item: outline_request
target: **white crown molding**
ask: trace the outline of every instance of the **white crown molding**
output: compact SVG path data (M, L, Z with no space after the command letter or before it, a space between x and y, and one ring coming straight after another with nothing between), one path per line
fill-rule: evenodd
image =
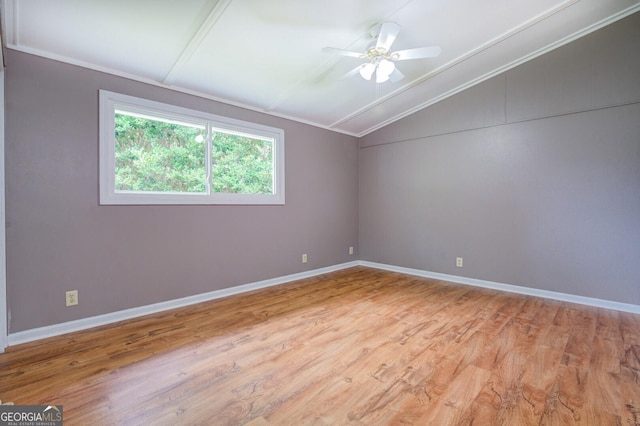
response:
M318 123L279 113L268 111L263 108L257 107L242 103L211 95L196 90L188 89L177 86L167 85L153 79L141 77L136 75L89 63L64 56L52 54L35 49L7 43L6 47L9 49L36 56L79 67L150 85L201 98L217 102L251 111L308 125L351 136L357 136L356 134L338 129L333 129Z
M214 25L224 12L232 0L225 0L218 3L211 10L202 24L195 32L191 40L162 81L160 81L115 69L79 60L67 56L54 54L25 46L20 44L18 23L19 13L18 0L0 0L2 7L0 16L3 32L6 36L5 47L12 50L99 72L158 87L190 95L263 114L351 136L358 137L355 133L333 128L316 122L272 111L268 108L264 108L216 96L203 92L171 84L175 79L177 74L202 41L204 35L204 31Z

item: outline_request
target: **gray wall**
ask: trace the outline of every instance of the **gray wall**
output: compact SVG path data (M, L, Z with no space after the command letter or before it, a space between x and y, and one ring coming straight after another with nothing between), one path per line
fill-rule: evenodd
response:
M362 138L360 153L360 233L360 259L430 271L640 305L640 54L640 14L636 14ZM464 268L455 268L455 257L464 257Z
M7 287L10 333L173 299L355 260L355 256L348 256L348 246L357 246L358 142L355 138L109 75L9 50L6 54L6 150ZM105 89L285 129L286 163L286 206L98 206L98 89ZM70 308L64 306L64 292L78 288L80 305ZM301 253L309 253L309 263L301 264Z

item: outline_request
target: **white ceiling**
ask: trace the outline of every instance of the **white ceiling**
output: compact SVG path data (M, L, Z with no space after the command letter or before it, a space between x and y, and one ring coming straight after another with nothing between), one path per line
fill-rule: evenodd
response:
M1 0L2 38L6 47L191 93L352 135L361 136L548 51L640 10L640 0L630 0L261 0ZM402 28L393 46L393 51L433 45L440 45L443 53L437 58L396 62L405 78L397 83L366 81L358 75L344 79L343 75L361 63L359 59L322 53L323 46L364 51L370 42L369 30L375 23L397 22Z

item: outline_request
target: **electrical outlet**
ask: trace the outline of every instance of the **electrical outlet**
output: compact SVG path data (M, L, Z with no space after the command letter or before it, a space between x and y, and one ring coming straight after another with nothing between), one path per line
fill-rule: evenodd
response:
M78 290L74 290L70 291L66 291L66 306L71 306L78 305Z
M349 248L349 255L353 255L354 253L354 248L355 247L351 246Z
M456 260L456 266L462 268L463 266L463 258L461 257L457 257Z
M302 263L307 263L307 259L308 260L307 254L302 254Z

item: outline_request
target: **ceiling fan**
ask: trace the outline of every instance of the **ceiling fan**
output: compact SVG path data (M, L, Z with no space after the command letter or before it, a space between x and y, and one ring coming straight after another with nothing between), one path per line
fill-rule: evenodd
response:
M391 46L395 40L401 28L398 24L391 22L384 22L384 23L376 25L369 31L374 41L364 53L330 47L325 47L322 51L349 57L353 57L365 60L365 62L346 74L344 77L349 77L358 73L366 80L371 80L375 72L377 84L390 80L392 83L400 80L405 77L396 67L394 62L403 60L429 58L438 56L441 52L440 46L432 46L396 51L391 51Z

